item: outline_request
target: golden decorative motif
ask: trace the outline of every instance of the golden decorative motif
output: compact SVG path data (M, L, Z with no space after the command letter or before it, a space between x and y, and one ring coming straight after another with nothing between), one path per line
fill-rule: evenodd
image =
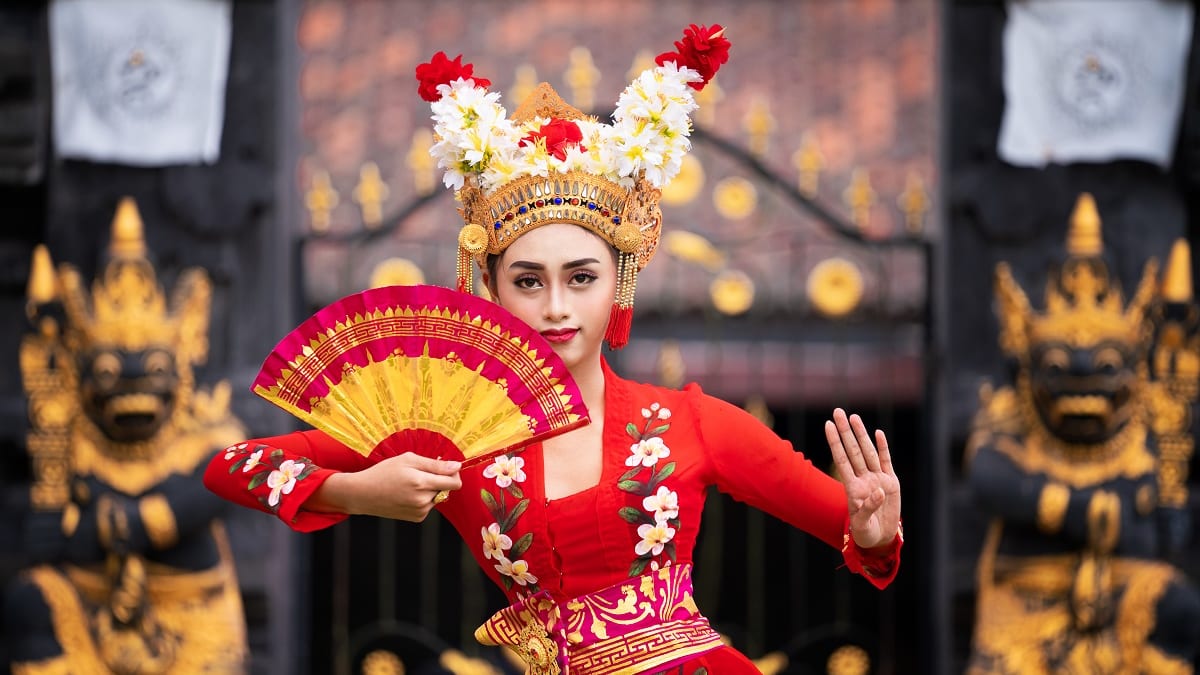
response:
M659 385L677 390L683 386L686 374L686 367L680 346L677 340L669 339L661 343L657 361L657 366L659 374Z
M595 106L594 102L596 85L600 79L601 73L594 63L591 53L586 47L576 46L569 52L569 65L564 74L564 80L571 89L574 105L581 110L592 110Z
M173 673L239 673L244 671L246 637L240 597L224 530L215 524L214 531L221 562L209 570L195 573L145 562L147 599L154 612L154 618L165 639L175 645L173 660L168 666ZM107 612L111 584L107 573L69 566L64 574L53 568L43 565L24 573L41 591L51 611L55 638L64 649L65 655L51 661L32 664L14 664L14 672L37 674L67 672L73 675L110 675L114 670L104 661L102 639L123 640L128 636L109 633L106 637L92 631L101 627L98 617ZM140 669L117 672L153 672L142 663Z
M765 155L768 149L771 135L777 128L777 122L771 111L769 102L764 96L754 96L749 104L747 112L743 120L743 127L748 136L748 148L753 155L760 156Z
M828 317L835 318L845 316L858 307L862 299L864 284L862 274L853 262L839 257L833 257L822 261L814 266L808 277L806 288L809 300L820 313Z
M508 96L511 100L518 101L522 101L532 94L538 85L539 81L535 67L532 64L527 63L517 66L515 73L515 79L513 84L508 90Z
M682 205L692 202L699 193L705 182L705 175L702 164L695 156L689 154L684 156L679 173L666 185L662 189L662 201L667 204L674 205Z
M636 226L629 223L623 223L614 230L612 237L613 244L621 253L634 253L641 247L642 239L641 233Z
M1038 529L1047 534L1053 534L1060 531L1069 504L1070 490L1065 486L1057 483L1049 482L1043 488L1039 497L1037 512Z
M852 172L850 184L843 194L843 198L852 215L853 222L861 229L865 230L870 221L870 213L876 201L876 194L871 185L869 173L866 169L859 168Z
M819 192L819 180L821 171L824 165L824 156L820 151L814 135L810 133L805 133L802 139L800 148L793 154L792 159L793 166L797 169L799 177L798 188L803 195L810 199L815 199Z
M1165 563L1119 558L1107 561L1112 595L1119 595L1110 625L1093 631L1080 631L1073 616L1071 595L1077 583L1079 555L1071 554L1016 558L996 555L1003 527L997 520L989 530L978 570L979 590L973 646L973 660L966 672L971 675L990 673L1025 673L1048 675L1053 672L1158 672L1139 669L1149 651L1145 643L1155 627L1155 606L1178 573ZM1064 655L1064 648L1070 649L1056 665L1048 661L1049 654Z
M864 649L855 645L843 645L834 651L827 660L826 671L829 675L866 675L870 670L870 658Z
M700 265L713 272L719 271L726 263L725 255L703 236L686 230L672 230L663 236L663 245L667 253L680 260Z
M396 654L387 650L375 650L366 655L362 663L362 675L405 675L406 671L404 664Z
M367 229L377 229L382 222L382 208L390 193L387 184L382 180L378 166L373 162L367 162L360 169L359 182L354 188L352 195L354 201L360 205L363 223Z
M1067 238L1067 248L1069 256L1078 257L1094 257L1100 255L1103 249L1103 243L1101 233L1101 222L1094 199L1091 194L1086 192L1079 195L1072 213Z
M27 300L34 305L49 303L56 299L58 295L52 262L47 247L43 244L38 244L34 249L31 262L31 269L27 285Z
M906 178L905 188L898 199L898 204L905 217L906 229L913 234L918 234L923 230L925 217L929 210L929 196L925 190L923 182L917 172L909 172Z
M332 186L329 174L325 171L314 171L310 188L305 194L305 206L310 214L311 229L318 234L323 234L329 232L331 225L331 214L334 208L339 204L340 198L337 192Z
M414 190L419 195L426 195L434 191L436 185L435 174L436 164L429 152L434 143L433 134L431 130L422 127L415 130L412 139L410 148L406 156L406 166L411 170Z
M392 285L419 285L425 283L425 276L420 267L409 259L395 257L386 259L376 265L370 276L369 287L376 288Z
M737 176L732 176L719 181L713 188L713 202L718 212L727 219L738 220L745 218L752 214L757 208L757 192L752 182Z
M1104 490L1096 490L1089 501L1087 510L1088 542L1091 549L1100 553L1109 553L1115 548L1120 536L1121 514L1121 502L1117 494Z
M1178 239L1173 243L1165 269L1161 292L1164 300L1169 303L1187 303L1193 299L1192 272L1190 257L1190 248L1186 240Z
M472 223L464 226L460 231L458 238L458 242L460 247L472 256L476 256L480 255L486 251L488 242L488 236L485 228L477 224Z
M138 507L146 533L152 545L159 549L166 549L178 542L178 532L174 513L166 497L160 494L153 493L141 498L138 502Z
M736 316L749 310L753 303L755 292L754 282L745 274L736 270L723 270L713 281L710 285L710 296L714 306L718 311L727 316Z

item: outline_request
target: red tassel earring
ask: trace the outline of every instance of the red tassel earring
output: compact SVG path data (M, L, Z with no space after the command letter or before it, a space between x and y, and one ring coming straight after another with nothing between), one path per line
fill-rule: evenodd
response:
M628 343L631 329L634 299L637 275L637 262L635 256L630 253L619 253L618 258L618 273L616 293L605 335L605 339L613 350L621 349Z

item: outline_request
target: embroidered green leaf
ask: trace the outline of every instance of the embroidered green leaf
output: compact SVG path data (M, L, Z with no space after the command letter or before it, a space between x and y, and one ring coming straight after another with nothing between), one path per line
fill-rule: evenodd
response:
M283 450L279 449L274 449L269 456L273 459L278 459L283 457Z
M648 523L653 524L654 520L650 514L633 507L626 506L619 509L619 514L622 519L631 524L635 524Z
M699 667L701 668L697 668L694 672L693 675L708 675L708 670L703 667Z
M664 433L669 430L670 424L664 424L654 428L647 433L648 436L658 436Z
M646 485L640 481L632 480L623 480L618 483L619 490L639 494L645 494Z
M230 466L229 473L233 474L247 462L249 458L245 456L239 459Z
M260 471L251 478L247 488L249 490L254 490L263 484L267 479L269 472L265 471Z
M629 470L621 476L618 480L623 481L629 480L635 477L641 472L643 468L640 464Z
M516 498L521 499L524 497L523 492L517 484L514 482L509 485L508 491Z
M506 590L511 590L514 582L510 577L501 574L501 580Z
M668 522L669 525L675 528L681 527L680 520L677 516L676 518L670 519Z
M533 533L526 533L526 534L517 539L514 543L509 553L509 557L514 560L518 559L530 546L533 540Z
M650 561L650 557L646 556L635 560L632 564L629 571L629 576L632 577L640 576L644 571Z
M627 424L626 430L629 435L636 441L642 440L642 436L635 425L632 422Z
M262 505L263 509L272 513L276 513L278 509L278 505L274 506L270 505L266 497L258 496L258 502Z
M497 522L504 516L494 496L486 489L480 489L480 496L485 505Z
M676 462L670 462L664 466L661 470L650 479L650 486L652 490L674 472L676 466Z
M512 510L503 520L500 524L501 533L508 532L528 507L530 500L523 499L514 506Z
M673 541L665 544L664 549L668 556L672 562L676 562L676 547Z

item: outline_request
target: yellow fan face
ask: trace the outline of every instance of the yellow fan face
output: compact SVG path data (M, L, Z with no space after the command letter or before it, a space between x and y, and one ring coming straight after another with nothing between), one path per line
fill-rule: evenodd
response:
M431 456L460 459L471 465L579 426L588 422L582 399L564 366L541 336L497 306L476 297L435 287L417 286L373 289L344 299L320 311L285 338L266 361L253 391L365 456L380 452L388 456L410 450Z

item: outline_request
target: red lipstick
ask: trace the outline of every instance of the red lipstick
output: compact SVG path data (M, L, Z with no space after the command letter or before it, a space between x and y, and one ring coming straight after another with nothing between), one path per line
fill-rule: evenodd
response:
M542 331L541 333L550 343L564 343L570 341L577 333L579 329L571 328L566 328L562 329L553 329Z

